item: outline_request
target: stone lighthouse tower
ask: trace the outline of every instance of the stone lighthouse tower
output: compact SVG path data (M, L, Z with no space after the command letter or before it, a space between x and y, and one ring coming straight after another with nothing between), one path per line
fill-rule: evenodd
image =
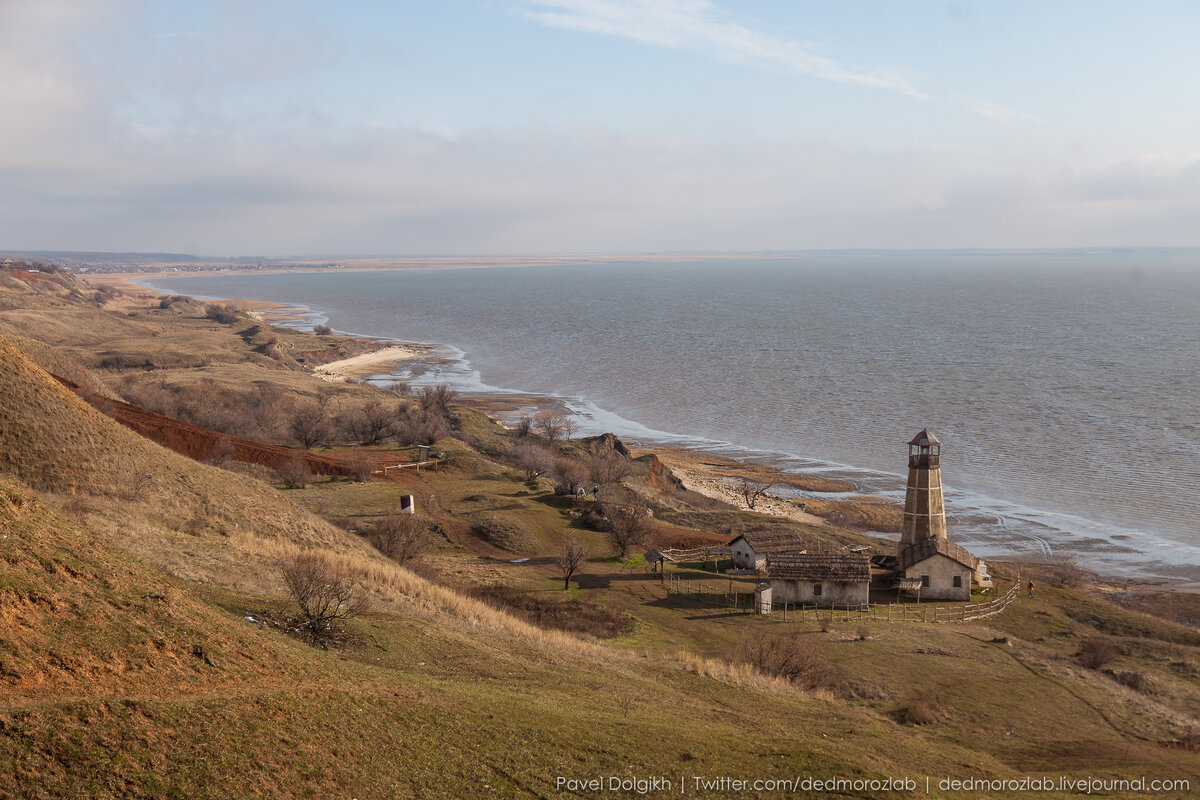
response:
M941 442L924 428L909 444L909 470L902 524L901 549L925 539L932 538L947 539L947 534L939 458Z

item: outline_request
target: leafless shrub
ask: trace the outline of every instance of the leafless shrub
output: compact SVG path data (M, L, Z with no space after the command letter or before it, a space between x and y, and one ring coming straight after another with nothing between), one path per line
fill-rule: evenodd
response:
M402 446L417 444L431 445L449 435L448 420L447 414L434 408L427 408L419 404L409 404L398 409L391 438L398 444Z
M372 467L365 453L361 451L355 451L351 457L350 461L351 471L353 479L359 482L364 483L370 479L372 472Z
M859 641L865 641L870 639L871 635L871 631L869 627L865 625L860 625L857 630L857 637Z
M629 475L632 469L632 463L630 459L612 450L604 453L594 453L589 455L584 462L592 481L603 494L607 494L607 490Z
M786 679L806 690L826 690L842 696L847 690L847 684L840 671L822 655L814 645L798 637L783 635L770 636L750 635L744 638L733 660L737 663L747 664L766 674Z
M538 413L533 422L533 427L544 437L551 442L555 442L561 439L571 439L577 429L576 424L561 410L548 409Z
M348 410L338 417L337 424L347 438L365 445L375 444L395 434L397 427L399 409L395 406L385 404L377 400L371 400Z
M332 334L333 332L332 328L326 324L317 324L313 329L315 334L322 336L327 336Z
M1104 637L1092 636L1082 641L1077 657L1080 664L1090 669L1097 670L1109 664L1123 655L1120 647L1113 641Z
M1047 576L1053 584L1074 588L1082 584L1087 573L1074 556L1066 553L1055 553L1047 560Z
M126 476L116 495L127 501L133 501L145 498L146 494L156 487L157 481L154 474L150 472L136 472Z
M413 392L411 385L405 381L393 381L383 386L383 388L401 397L408 397L412 396Z
M626 560L631 547L645 543L651 532L651 512L648 506L639 500L629 504L609 507L608 516L613 528L607 533L619 559Z
M449 414L450 405L457 397L457 393L446 384L440 384L436 386L424 386L418 396L418 400L422 409L426 411L435 412L445 415Z
M941 721L945 716L945 710L932 698L926 695L919 695L909 702L904 715L904 723L910 725L922 725L931 724Z
M506 454L506 460L524 473L526 481L530 482L553 469L554 465L554 458L552 453L543 446L530 442L520 442L509 448Z
M569 582L572 576L582 564L586 557L586 547L572 537L568 537L564 541L557 555L556 563L564 579L564 590L570 589Z
M389 558L401 564L407 564L423 556L430 547L430 538L425 522L412 514L390 511L381 518L373 522L370 528L369 540L376 549Z
M317 403L309 401L301 404L294 410L289 429L292 436L297 443L306 449L310 449L328 443L334 439L334 429L333 422L323 407Z
M757 481L742 477L738 489L739 493L745 501L747 506L750 510L754 509L758 501L775 485L775 481Z
M514 428L518 437L527 437L532 433L534 422L534 418L529 414L518 419Z
M574 494L590 480L590 475L585 465L575 459L563 457L553 460L553 474L561 489L560 493L569 494Z
M299 609L308 633L315 642L332 635L332 623L350 618L364 611L367 605L364 590L360 582L346 571L333 565L325 556L307 551L282 562L280 568L286 587Z
M180 295L170 295L161 298L158 305L159 309L168 309L177 303L188 300L187 297Z
M206 306L205 311L205 316L209 319L213 320L222 324L232 324L237 322L239 318L237 307L230 303L214 303Z
M306 461L300 457L295 457L286 462L277 472L277 477L287 488L298 489L306 488L312 479L312 473Z
M825 617L818 617L817 622L819 629L823 632L827 632L831 629L833 621L832 614Z
M1152 679L1144 673L1140 671L1121 671L1112 673L1112 677L1120 683L1133 689L1139 692L1148 693L1152 691L1153 685Z
M207 526L205 521L200 515L195 515L188 519L181 527L181 532L192 536L201 536L204 532Z
M231 440L226 436L221 436L217 440L206 459L206 463L211 465L220 467L225 465L231 459L235 449Z

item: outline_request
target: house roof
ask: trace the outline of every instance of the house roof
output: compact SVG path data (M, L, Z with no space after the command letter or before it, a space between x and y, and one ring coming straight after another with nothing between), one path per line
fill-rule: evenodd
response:
M774 553L802 551L807 547L801 535L792 531L750 531L736 537L728 543L731 548L740 539L745 540L755 554L760 555Z
M901 571L936 555L941 555L949 558L975 571L978 562L977 558L964 548L942 537L929 537L918 541L900 550L898 554L899 562L898 566Z
M870 581L869 558L863 553L834 554L830 553L783 553L769 556L767 560L768 578L787 580L806 580L828 582L859 582L866 583Z
M909 442L909 446L940 446L941 442L925 428Z

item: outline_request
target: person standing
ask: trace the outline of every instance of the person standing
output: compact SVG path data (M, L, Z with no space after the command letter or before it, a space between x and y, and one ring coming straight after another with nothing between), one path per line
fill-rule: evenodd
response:
M1031 579L1028 583L1028 597L1033 599L1034 595L1034 583Z

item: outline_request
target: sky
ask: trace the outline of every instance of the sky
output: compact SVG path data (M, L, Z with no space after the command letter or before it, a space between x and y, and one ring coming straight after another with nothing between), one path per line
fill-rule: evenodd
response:
M1200 2L826 0L341 0L0 0L0 250L84 250L191 253L214 256L603 253L891 248L902 249L1200 245L1200 83Z

